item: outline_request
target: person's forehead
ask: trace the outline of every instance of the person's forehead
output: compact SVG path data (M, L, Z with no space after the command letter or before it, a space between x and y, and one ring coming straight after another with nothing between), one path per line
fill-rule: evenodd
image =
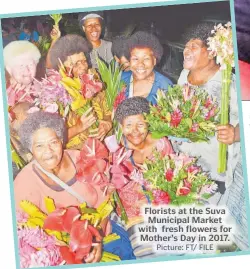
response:
M35 63L35 60L33 58L26 55L19 55L18 57L17 55L11 65L12 68L18 67L17 68L21 66L26 66L32 63Z
M203 41L201 39L195 38L190 40L185 44L187 45L192 44L203 45Z
M91 18L84 20L84 25L89 25L98 23L99 25L101 22L101 18L95 17L97 18Z
M131 115L124 118L126 119L123 119L127 122L134 121L144 121L144 117L143 114L139 114L135 115Z

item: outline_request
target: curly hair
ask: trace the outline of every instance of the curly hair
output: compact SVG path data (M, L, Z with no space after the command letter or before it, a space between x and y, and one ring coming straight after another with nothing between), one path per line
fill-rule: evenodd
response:
M20 127L18 134L19 134L20 140L23 146L28 149L31 150L32 144L32 137L34 133L38 130L42 128L48 128L54 130L58 137L64 141L62 142L65 142L66 132L66 128L65 123L63 119L60 115L42 111L38 111L30 114L28 114L28 116L24 121Z
M138 115L146 113L147 115L150 111L150 108L149 103L146 98L137 96L136 97L132 97L125 100L121 103L120 103L115 112L115 118L118 122L122 124L123 120L127 117L129 116Z
M112 41L112 49L111 47L112 54L119 58L121 58L123 56L129 59L129 47L128 49L129 38L124 36L116 36Z
M211 22L203 22L196 24L189 26L183 35L183 40L185 43L185 44L189 41L193 39L198 39L202 41L205 46L207 46L207 39L212 35L211 32L214 29L215 23Z
M69 34L60 38L56 41L54 45L51 49L49 55L51 63L52 68L56 70L58 70L58 64L59 64L58 60L59 58L62 62L62 63L66 61L68 56L69 56L83 52L84 53L86 58L87 58L88 63L90 62L89 58L89 54L92 48L89 42L84 38L78 35L74 34Z
M129 51L131 52L132 49L137 48L148 48L152 49L153 52L155 57L156 57L157 63L159 63L162 57L163 53L163 48L159 41L157 37L150 33L149 33L142 31L138 31L132 35L128 43Z

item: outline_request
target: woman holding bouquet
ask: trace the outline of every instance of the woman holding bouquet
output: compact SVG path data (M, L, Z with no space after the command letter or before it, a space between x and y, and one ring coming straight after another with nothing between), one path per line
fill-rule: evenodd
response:
M170 141L166 137L159 139L153 139L148 129L148 125L146 121L144 115L149 113L150 110L149 103L146 98L141 97L137 96L137 97L128 98L119 104L115 112L115 118L120 124L122 129L123 137L122 143L127 149L134 150L131 159L133 165L139 164L139 165L143 164L146 159L151 158L154 150L160 151L164 155L168 155L174 152L173 151Z
M154 35L144 32L140 31L131 36L129 41L130 61L130 71L122 73L122 79L126 85L126 89L125 94L126 98L135 96L139 96L144 97L152 104L156 104L156 96L159 89L167 91L169 86L173 84L169 79L153 69L161 59L163 53L163 49L158 39Z
M187 153L192 156L200 156L199 162L205 171L209 171L214 180L225 182L227 187L232 182L234 169L238 160L238 155L240 152L240 138L238 122L238 112L237 95L234 75L233 74L230 89L230 105L229 112L230 124L217 126L217 140L216 137L211 138L209 142L195 143L184 142L180 145L176 145L180 151ZM217 99L216 101L220 102L221 98L222 82L222 74L220 68L215 59L208 51L207 39L211 34L214 25L211 23L203 23L190 28L186 33L186 45L183 53L184 57L183 70L180 75L178 82L179 85L188 84L192 86L196 86L205 90L210 95ZM220 174L217 173L217 158L215 158L215 153L217 153L219 148L219 142L229 145L228 164L228 168L226 173Z
M78 78L86 74L90 74L94 79L98 81L99 77L95 69L89 69L89 53L91 50L87 41L87 40L77 35L67 35L57 40L51 49L49 55L51 64L53 69L59 70L60 66L58 59L62 62L67 71L68 75L73 78ZM71 132L69 134L69 138L78 137L78 143L71 143L69 140L69 148L80 149L87 138L89 136L102 140L112 128L111 118L111 114L108 110L105 105L105 92L102 90L94 96L93 100L101 106L99 106L101 113L103 116L101 120L99 120L99 125L97 129L93 130L91 134L87 131L83 132L86 128L81 124L77 125L76 128L71 128ZM73 113L71 113L68 120L68 125L72 126L76 125L77 121L81 123L81 118ZM90 112L89 116L89 120L93 125L93 120L94 114ZM95 90L95 87L90 91Z
M14 186L16 209L20 209L20 202L23 200L28 200L43 211L47 213L44 198L49 197L53 199L57 208L64 208L70 206L76 206L84 202L90 207L98 207L104 200L108 198L103 192L98 185L79 181L76 178L76 163L79 156L80 152L76 150L64 150L63 146L65 143L65 134L66 130L64 120L57 114L52 114L47 112L39 111L28 115L28 116L20 128L19 134L23 145L31 151L33 155L33 161L26 165L18 175L14 182ZM92 257L85 260L88 263L100 261L102 244L99 244L94 248ZM120 247L124 259L133 259L134 257L131 251L131 246L124 243ZM102 226L107 235L113 230L117 230L116 224L105 221ZM124 240L124 234L120 234L122 235Z

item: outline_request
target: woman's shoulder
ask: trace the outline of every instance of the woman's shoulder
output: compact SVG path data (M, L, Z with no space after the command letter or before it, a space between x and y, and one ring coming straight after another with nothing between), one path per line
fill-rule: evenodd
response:
M123 71L121 76L121 80L123 80L126 84L126 82L130 82L130 80L132 73L131 71Z
M169 85L173 85L172 81L169 78L162 74L157 71L155 71L155 79L156 83L158 83L160 88L165 89L166 87L167 89Z
M68 149L64 151L70 156L70 157L74 163L76 163L78 158L79 158L80 154L80 151L79 150L75 150L71 149L73 150Z
M187 79L189 71L190 70L184 69L183 69L180 75L177 83L179 84L177 85L182 85L188 82Z
M113 42L109 41L103 39L101 40L102 42L102 46L106 47L110 47L111 49L112 45L112 43Z
M25 182L28 184L32 182L33 174L35 175L35 173L33 171L33 163L31 162L29 163L23 168L22 169L18 174L14 180L14 184L15 186L21 184L25 184Z

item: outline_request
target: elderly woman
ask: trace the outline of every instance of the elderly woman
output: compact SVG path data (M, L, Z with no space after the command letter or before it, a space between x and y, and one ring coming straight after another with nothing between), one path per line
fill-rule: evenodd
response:
M51 49L49 54L51 65L53 69L58 70L59 63L58 59L60 59L66 68L67 70L71 70L72 74L76 78L83 74L90 73L98 77L98 75L95 70L89 68L89 53L91 49L87 40L77 35L67 35L57 40L53 47ZM100 104L101 109L103 114L103 120L99 120L99 127L91 132L91 136L98 139L103 140L112 127L111 118L111 114L105 107L105 92L101 91L94 97L94 101ZM70 130L69 137L70 138L78 136L80 142L74 146L74 149L81 149L84 142L90 134L88 131L83 131L87 129L81 124ZM75 125L81 120L77 116L72 114L68 120L68 124L70 127ZM92 125L95 120L93 113L90 113L87 120L84 124L88 124L88 127Z
M133 154L131 160L134 165L139 164L143 164L146 159L152 157L153 150L155 149L162 152L165 156L166 155L173 153L172 147L170 143L166 137L159 139L154 139L148 129L148 125L145 119L144 115L150 112L149 103L146 99L142 97L136 96L125 100L120 104L119 104L115 113L115 118L120 124L122 129L123 137L123 143L126 148L133 150Z
M233 74L230 91L230 106L229 110L230 116L230 124L217 126L217 137L211 138L209 142L197 143L192 143L184 142L179 146L179 150L186 152L190 155L196 156L200 156L199 161L205 171L209 171L212 179L225 182L227 187L233 180L233 172L239 157L240 149L240 143L238 143L240 139L238 121L238 110L237 95L235 81L235 77ZM216 64L215 58L210 55L207 46L207 39L211 34L213 27L213 23L201 23L201 24L191 27L187 32L185 36L187 40L183 54L184 56L183 70L180 75L178 82L178 84L182 85L187 83L194 86L198 86L214 97L219 104L221 99L222 75L220 70L220 66ZM228 152L228 168L226 174L217 174L217 165L218 159L214 157L218 151L219 145L218 141L229 145Z
M98 68L97 61L96 63L96 59L97 55L99 57L107 63L110 63L113 58L113 56L111 50L112 43L101 38L102 31L104 23L103 12L97 12L93 13L80 13L78 17L79 25L84 32L87 39L89 41L93 48L90 54L91 62L91 64L93 68Z
M28 101L29 102L33 102L34 97L34 93L32 89L37 66L40 59L41 55L38 49L35 45L28 41L13 41L6 46L3 51L5 68L7 72L5 77L9 78L6 82L7 86L8 106L14 106L18 102Z
M16 209L20 209L20 201L27 200L33 203L46 213L46 208L44 202L44 197L49 197L53 198L57 207L65 207L74 205L78 205L83 202L87 202L88 206L96 208L107 198L103 193L99 186L83 182L76 180L76 162L80 152L75 150L64 150L63 145L65 142L65 125L64 121L59 115L41 111L29 115L22 125L19 132L22 144L26 147L29 148L33 155L33 161L23 168L14 181L14 186ZM119 251L122 259L133 259L134 257L126 234L113 222L105 222L103 225L106 234L112 231L122 236L116 247ZM98 262L101 257L101 245L98 245L92 258L88 258L86 262ZM115 246L109 246L109 250L104 250L115 252ZM123 246L123 240L126 241Z
M159 89L167 91L169 86L173 84L169 79L158 72L154 69L156 65L160 60L163 53L163 49L158 39L154 35L144 32L140 31L132 35L129 43L130 59L130 71L122 73L122 79L126 85L126 90L125 94L128 99L128 97L139 96L144 97L152 104L156 104L156 100L157 92Z

